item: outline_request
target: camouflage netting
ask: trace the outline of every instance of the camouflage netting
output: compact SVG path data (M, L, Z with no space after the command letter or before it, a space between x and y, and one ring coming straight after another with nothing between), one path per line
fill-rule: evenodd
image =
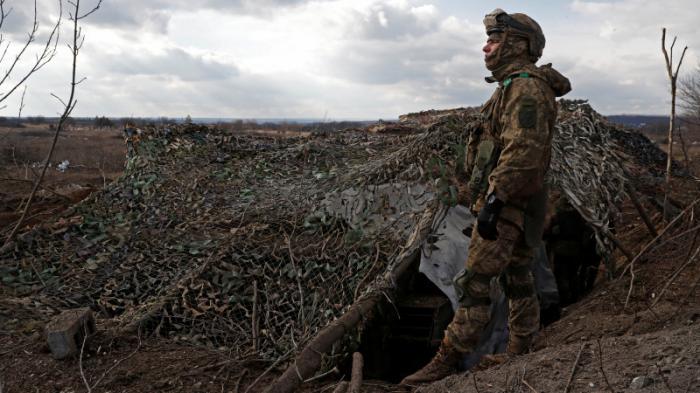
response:
M66 217L20 236L13 249L0 256L4 293L31 297L26 304L50 315L68 307L89 306L125 330L140 325L142 329L175 339L231 349L233 357L254 356L272 361L304 344L320 329L343 313L358 297L389 285L383 274L425 238L419 227L456 200L456 187L451 183L463 157L465 141L480 115L471 108L404 118L399 135L351 130L289 138L237 135L205 126L185 125L144 130L122 177L74 208ZM598 231L601 246L611 249L604 235L623 195L624 173L618 145L609 133L614 129L585 103L566 102L562 107L549 181L564 192Z

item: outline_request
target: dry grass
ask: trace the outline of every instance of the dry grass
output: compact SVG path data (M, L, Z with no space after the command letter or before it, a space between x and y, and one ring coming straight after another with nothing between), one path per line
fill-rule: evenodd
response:
M89 191L100 188L122 173L125 156L125 146L120 129L73 128L65 131L59 137L50 168L46 174L40 196L30 212L30 217L36 217L27 224L36 223L63 210L72 204L88 195ZM19 128L0 127L0 233L4 233L8 227L17 219L22 200L29 192L49 149L54 132L47 123ZM66 159L71 163L64 173L56 169L56 165Z
M125 148L120 129L101 129L87 128L66 130L60 137L52 161L52 169L47 173L46 184L52 186L89 183L100 186L105 181L118 176L122 171L125 154ZM37 170L45 158L53 133L47 124L28 126L24 128L0 128L0 178L11 179L34 180L33 170ZM19 182L11 188L2 187L3 193L13 195L22 194L26 186ZM55 169L55 165L67 159L70 163L68 170L61 172Z

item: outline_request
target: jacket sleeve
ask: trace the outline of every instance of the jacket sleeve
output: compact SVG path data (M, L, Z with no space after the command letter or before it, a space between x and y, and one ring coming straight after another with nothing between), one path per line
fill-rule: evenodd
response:
M501 116L502 127L500 138L502 149L496 166L489 176L489 193L494 192L499 199L516 204L522 204L526 198L542 189L545 175L550 162L552 132L556 115L553 95L546 93L548 88L543 81L533 78L519 78L513 80L504 98L504 110Z

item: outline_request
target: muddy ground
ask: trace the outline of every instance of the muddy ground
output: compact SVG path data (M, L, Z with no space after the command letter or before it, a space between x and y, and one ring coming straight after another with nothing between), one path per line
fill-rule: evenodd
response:
M412 390L423 392L676 392L700 392L700 261L677 256L666 258L674 250L686 251L691 245L669 242L636 263L632 291L628 274L612 282L602 278L592 293L563 312L562 318L539 333L534 352L488 370L455 375L439 382ZM26 314L23 298L2 298L0 334L0 392L260 392L286 368L287 364L269 365L250 360L231 360L228 352L196 346L186 341L174 341L151 336L118 336L110 334L109 321L98 320L98 333L85 342L81 357L60 362L52 358L41 334L45 322L40 315ZM54 162L68 159L77 166L64 173L52 170L47 186L53 189L45 192L34 214L35 224L55 214L81 198L83 194L58 196L71 184L88 185L93 189L119 175L123 161L123 143L118 130L95 134L88 130L75 130L64 135ZM28 189L27 180L31 180L31 163L41 161L44 153L18 146L25 141L9 130L0 130L2 138L2 178L0 192L4 233L16 217L19 202ZM626 212L620 236L624 244L635 254L652 239L630 207ZM304 392L332 392L340 380L348 377L344 369L303 385ZM377 381L365 381L362 392L407 392L413 389ZM682 201L698 190L697 182L684 182L675 187ZM41 133L34 142L39 146L47 141L47 133ZM621 255L615 255L617 265L622 268L627 263ZM661 216L655 215L654 222L662 229ZM36 138L27 133L21 138Z

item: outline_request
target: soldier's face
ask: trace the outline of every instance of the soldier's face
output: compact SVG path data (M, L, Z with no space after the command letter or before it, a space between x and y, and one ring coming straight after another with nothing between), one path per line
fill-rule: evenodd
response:
M492 33L487 40L485 45L482 49L484 53L484 58L485 64L488 69L492 69L496 64L497 60L498 62L497 55L498 49L501 47L501 38Z

